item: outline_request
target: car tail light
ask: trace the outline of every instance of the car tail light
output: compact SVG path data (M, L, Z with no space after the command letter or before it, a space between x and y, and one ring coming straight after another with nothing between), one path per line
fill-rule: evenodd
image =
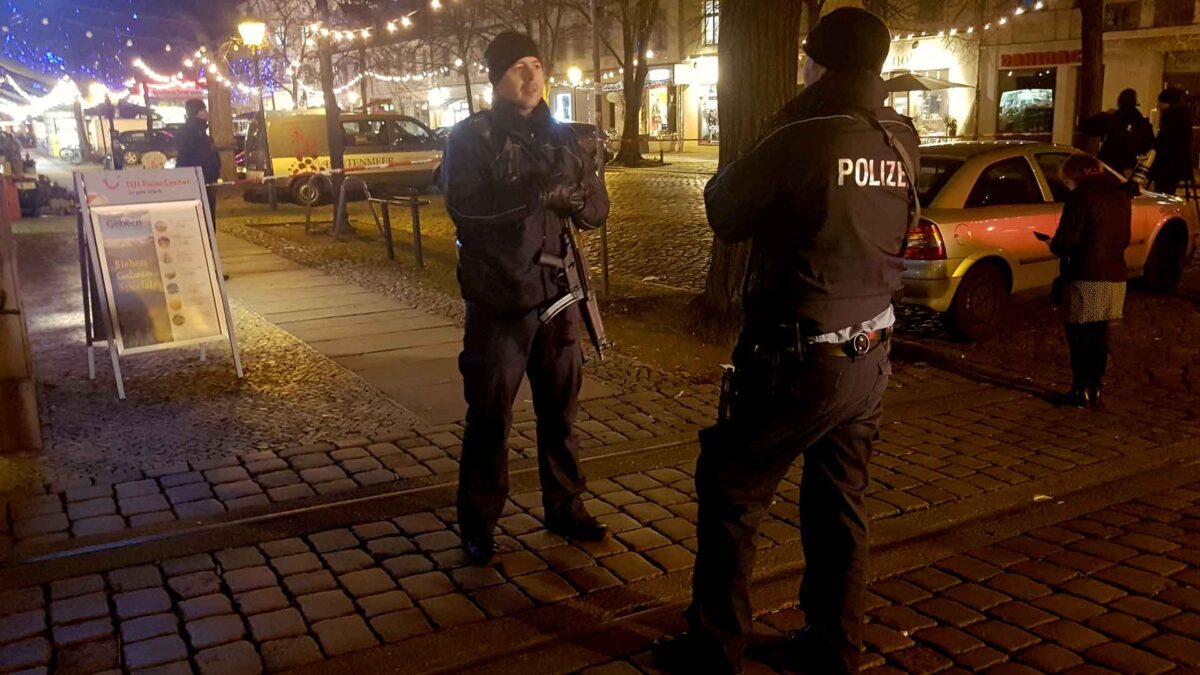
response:
M937 224L926 218L922 217L915 226L910 227L906 236L905 258L912 260L942 260L946 258L946 251L943 238Z

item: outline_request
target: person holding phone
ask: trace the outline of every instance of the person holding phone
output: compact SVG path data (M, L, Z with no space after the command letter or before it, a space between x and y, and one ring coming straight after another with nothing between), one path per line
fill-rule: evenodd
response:
M1062 180L1072 191L1065 204L1057 231L1049 243L1051 252L1060 258L1059 304L1063 312L1073 378L1073 388L1060 397L1062 403L1082 407L1100 407L1101 390L1108 359L1108 330L1110 321L1121 319L1126 291L1127 269L1123 252L1129 245L1133 187L1110 172L1095 158L1089 155L1075 155L1064 162L1061 168Z

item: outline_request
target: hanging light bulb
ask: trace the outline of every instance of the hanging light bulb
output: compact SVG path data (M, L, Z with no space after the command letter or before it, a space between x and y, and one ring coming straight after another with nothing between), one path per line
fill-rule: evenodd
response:
M126 47L133 47L134 43L132 39L127 39L125 43Z
M169 43L164 46L164 50L167 52L171 52L172 51L172 47Z
M402 17L400 21L401 25L405 28L412 28L413 23L410 17L406 15L406 16Z
M968 34L972 34L975 32L975 28L974 26L970 26L969 28L968 26L967 32Z
M48 17L43 17L41 20L41 24L44 26L48 26L50 22L50 21Z
M432 10L437 11L442 8L442 3L438 0L430 0L430 6Z
M456 58L454 62L455 67L462 67L464 61L460 58Z
M1006 25L1008 21L1007 17L1001 17L999 21L999 24L1003 26L1004 25Z
M394 33L398 30L395 22L387 22L386 27L389 33Z
M85 32L85 36L89 39L93 38L94 36L93 31L89 30ZM8 26L4 27L5 32L7 32L7 27Z

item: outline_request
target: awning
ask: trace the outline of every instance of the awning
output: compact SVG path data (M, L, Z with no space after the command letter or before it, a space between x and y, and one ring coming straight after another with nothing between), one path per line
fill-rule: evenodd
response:
M912 91L936 91L954 88L969 88L970 86L922 76L909 73L905 73L884 81L885 91L889 93Z
M114 106L111 102L107 101L84 110L84 114L89 117L113 117L121 119L131 119L139 117L144 117L148 114L154 114L152 110L146 107L123 101Z

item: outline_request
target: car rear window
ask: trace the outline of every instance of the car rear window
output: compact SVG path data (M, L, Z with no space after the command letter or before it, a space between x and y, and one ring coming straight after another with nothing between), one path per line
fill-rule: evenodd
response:
M949 179L963 163L962 159L949 157L923 156L920 161L920 165L917 186L922 207L927 209Z

